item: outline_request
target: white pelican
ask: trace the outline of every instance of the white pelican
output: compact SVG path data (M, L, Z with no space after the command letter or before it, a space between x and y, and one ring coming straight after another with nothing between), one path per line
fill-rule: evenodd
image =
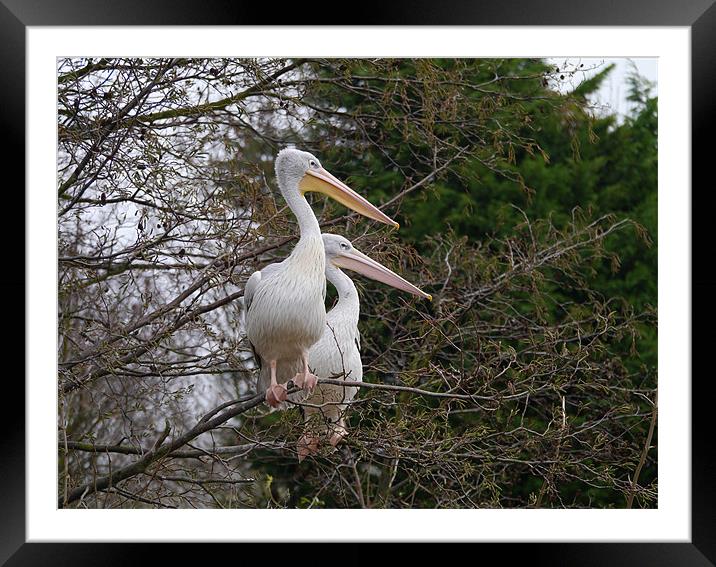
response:
M279 363L300 360L303 368L291 377L297 386L310 390L315 386L317 378L310 372L308 364L308 351L313 344L320 339L326 325L325 298L326 287L324 246L318 221L304 195L308 190L324 193L357 212L372 219L398 227L398 224L323 168L317 158L308 152L292 149L281 150L275 161L275 169L280 191L297 219L300 231L300 239L289 256L285 260L253 273L247 282L244 293L246 312L246 333L263 370L268 366L269 382L266 386L266 402L276 408L287 396L286 384L278 383L276 370Z
M356 249L348 239L335 234L323 234L326 261L325 270L326 278L337 288L338 302L328 313L325 329L319 341L311 347L309 354L309 366L318 377L342 379L361 382L363 371L360 353L360 338L358 328L360 306L357 290L351 278L343 272L341 268L351 270L396 288L431 300L433 298L387 268ZM298 395L294 401L302 401L312 405L301 406L306 427L297 447L299 461L317 452L320 434L330 431L330 443L335 447L347 433L345 421L345 410L359 389L325 384L318 384L312 394L307 397Z

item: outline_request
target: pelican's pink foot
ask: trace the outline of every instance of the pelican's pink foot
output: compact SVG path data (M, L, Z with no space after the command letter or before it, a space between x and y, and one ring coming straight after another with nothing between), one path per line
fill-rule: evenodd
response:
M287 399L287 387L283 384L272 384L266 391L266 403L270 406L274 408L278 407L281 403Z
M308 372L304 373L299 371L293 379L294 384L304 390L313 391L318 382L318 377L312 373Z
M318 453L319 437L316 435L304 433L299 440L297 444L298 461L301 462L307 457Z

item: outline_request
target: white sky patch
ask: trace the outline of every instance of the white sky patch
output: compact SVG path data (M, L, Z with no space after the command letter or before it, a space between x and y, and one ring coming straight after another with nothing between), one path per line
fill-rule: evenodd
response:
M597 57L549 57L547 61L566 73L565 81L555 85L559 91L564 93L572 91L584 80L592 77L611 64L615 65L598 90L588 97L599 113L613 113L617 115L618 122L622 122L634 107L634 103L627 99L629 86L626 78L635 70L640 75L654 84L653 96L657 94L658 82L658 58L634 57Z

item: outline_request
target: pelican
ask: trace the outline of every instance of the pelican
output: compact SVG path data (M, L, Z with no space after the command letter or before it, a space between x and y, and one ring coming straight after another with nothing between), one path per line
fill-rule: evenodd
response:
M248 280L244 292L246 312L246 333L262 369L268 368L269 382L266 388L266 402L274 408L287 399L286 384L278 383L276 370L279 363L290 363L300 359L302 368L292 377L295 385L307 390L315 388L317 377L309 371L308 353L311 346L321 338L326 324L325 297L326 290L324 246L318 221L304 195L308 191L323 193L364 216L397 227L397 223L323 168L317 158L310 153L294 149L283 149L276 157L275 170L280 192L299 223L300 238L290 255L282 262L273 264L253 273Z
M358 328L360 305L357 291L352 279L341 270L348 269L401 290L431 300L431 296L410 283L386 267L357 250L347 238L333 234L323 234L325 253L325 276L336 289L338 296L337 304L328 312L323 333L319 341L311 347L309 354L309 366L319 378L339 378L350 381L361 382L363 371L360 353L360 338ZM310 395L297 397L291 400L306 402L311 405L302 405L305 428L297 446L299 462L307 456L318 452L319 434L330 432L329 442L335 447L347 433L345 418L345 410L357 393L358 388L319 384Z

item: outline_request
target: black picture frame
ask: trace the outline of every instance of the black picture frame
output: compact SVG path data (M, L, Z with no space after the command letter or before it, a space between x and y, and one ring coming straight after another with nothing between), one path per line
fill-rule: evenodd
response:
M572 0L497 0L470 2L403 1L390 3L364 2L350 5L351 24L430 25L687 26L691 28L692 132L692 186L700 188L692 193L692 305L697 305L692 321L692 354L706 353L711 345L710 321L714 321L716 282L708 260L714 257L711 229L714 197L710 171L713 163L714 95L716 85L716 0L623 0L618 3L577 3ZM0 0L0 25L3 46L0 50L0 76L4 82L0 94L0 132L7 143L2 154L5 208L15 212L3 223L7 233L24 234L24 217L15 211L33 212L25 208L24 188L25 138L25 95L26 26L107 25L167 25L346 24L336 3L312 2L303 9L276 10L273 5L246 2L165 0L151 2L72 0ZM589 543L491 544L498 555L527 564L574 565L713 565L716 561L716 467L712 449L712 372L706 363L700 370L693 364L692 376L670 377L692 383L692 538L690 543ZM3 382L6 411L0 442L0 565L110 565L149 560L146 544L25 544L25 428L24 385L17 372L8 371ZM18 297L33 301L25 292L25 244L5 251L7 265L15 266L0 282L5 302L6 329L14 336L20 336L14 327L25 318ZM374 561L377 555L363 544L352 543L351 548L338 551L350 565ZM173 545L159 551L163 562L188 558L187 547ZM290 552L292 564L312 561L313 553ZM211 547L213 558L203 554L203 561L221 558L222 548ZM266 544L258 553L285 554L284 547L267 552ZM422 554L422 546L411 546L413 553ZM53 387L54 377L47 376L47 388ZM11 227L13 217L22 226ZM18 356L7 352L6 361Z

